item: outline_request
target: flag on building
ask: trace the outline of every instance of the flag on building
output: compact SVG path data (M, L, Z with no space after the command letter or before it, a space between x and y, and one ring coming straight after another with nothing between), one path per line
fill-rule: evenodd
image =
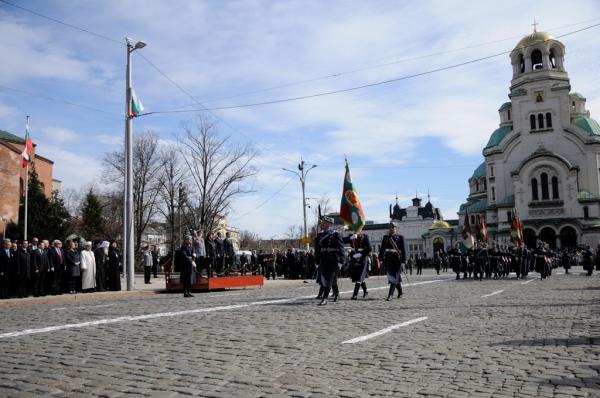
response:
M479 229L478 227L479 233L479 239L483 242L487 242L488 240L488 236L487 227L485 221L485 216L481 216L480 218L479 216Z
M516 209L513 209L511 213L511 241L515 242L515 243L519 244L523 243L523 228L521 223L520 218Z
M463 225L462 236L462 247L467 250L472 248L474 244L474 238L471 232L471 228L469 220L468 210L465 207L465 213Z
M134 89L132 87L131 92L131 100L130 113L130 117L136 117L140 115L143 111L144 109L142 104L135 93Z
M340 217L345 223L353 229L355 233L360 233L366 222L365 216L359 199L351 178L348 162L346 161L344 182L343 187L343 191L341 200Z
M27 167L31 160L31 155L32 145L33 145L29 130L29 116L27 116L26 121L25 144L22 154L22 166L23 168Z

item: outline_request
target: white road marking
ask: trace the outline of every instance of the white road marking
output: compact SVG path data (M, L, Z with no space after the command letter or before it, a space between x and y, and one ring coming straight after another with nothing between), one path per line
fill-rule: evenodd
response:
M497 290L499 291L492 292L492 293L481 296L483 298L484 298L496 295L501 293L505 291L503 290Z
M100 304L98 305L81 306L73 307L63 307L53 308L52 311L64 310L69 309L87 309L91 308L108 307L117 305L115 304Z
M51 309L53 311L55 311L67 309L67 307L60 307Z
M532 279L531 279L524 282L519 283L523 285L524 285L532 282L538 279L536 278Z
M360 336L349 340L344 341L340 344L353 344L365 341L388 333L396 329L403 327L408 326L415 323L423 321L428 319L428 317L420 317L407 321L387 327L378 331L364 336Z
M155 313L135 316L124 316L113 318L108 318L85 322L76 323L21 330L22 331L9 332L0 334L0 339L35 334L46 333L55 331L72 329L124 322L128 322L153 319L203 313L208 313L227 310L233 310L272 304L281 304L310 299L314 298L314 295L289 298L251 302L249 303L203 308L170 312ZM409 284L403 286L412 286L446 281L448 279L440 279L438 280L426 281ZM387 289L387 285L382 287L373 288L369 290ZM340 294L350 293L353 291L345 291Z

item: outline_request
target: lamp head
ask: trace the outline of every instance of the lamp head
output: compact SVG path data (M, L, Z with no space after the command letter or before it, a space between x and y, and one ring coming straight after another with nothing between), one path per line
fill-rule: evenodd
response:
M142 41L138 41L135 45L134 48L136 49L140 49L145 47L146 45L146 43Z

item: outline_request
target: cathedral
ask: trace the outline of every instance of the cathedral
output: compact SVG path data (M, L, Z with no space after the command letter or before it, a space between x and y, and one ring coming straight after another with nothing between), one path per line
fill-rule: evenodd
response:
M479 219L484 218L487 225L489 240L501 243L510 243L511 210L516 209L523 223L525 244L532 247L540 240L554 247L562 248L588 244L594 247L600 242L600 126L586 109L586 98L581 94L572 92L569 77L564 64L565 46L548 33L539 32L535 31L521 39L509 55L513 73L508 96L510 100L499 107L500 124L490 137L483 151L484 161L468 180L470 193L466 203L460 206L459 217L461 225L466 209L470 217L471 225L474 229Z

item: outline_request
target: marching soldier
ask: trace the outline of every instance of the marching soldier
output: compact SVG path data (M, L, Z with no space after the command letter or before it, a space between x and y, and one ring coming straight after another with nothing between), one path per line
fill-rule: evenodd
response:
M360 233L358 234L354 234L349 237L344 239L344 243L350 243L353 250L353 254L350 260L350 274L351 280L355 283L353 295L351 299L356 300L360 288L362 287L363 293L363 298L366 298L368 294L365 279L368 278L368 261L372 248L368 236L364 234Z
M535 260L535 270L540 273L541 279L545 279L547 276L547 267L546 263L547 259L546 257L547 253L544 247L544 243L539 241L538 247L534 251L533 255Z
M457 242L454 248L450 253L450 264L451 268L456 274L456 280L460 279L461 264L462 264L460 249L460 243Z
M326 305L329 292L333 287L334 299L334 303L338 298L339 292L337 288L337 276L338 272L345 260L345 250L343 241L340 235L332 228L334 219L325 215L322 219L323 231L318 234L315 240L315 258L318 265L320 284L323 290L321 297L320 305Z
M402 267L404 266L406 259L406 253L403 236L396 233L396 225L390 222L388 234L383 237L379 253L379 257L385 266L390 287L386 301L390 301L392 299L395 289L398 288L398 298L402 297L401 277Z

